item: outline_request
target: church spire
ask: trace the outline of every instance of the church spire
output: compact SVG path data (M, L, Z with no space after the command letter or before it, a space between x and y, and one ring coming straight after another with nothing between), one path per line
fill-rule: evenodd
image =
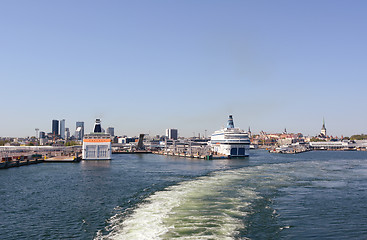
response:
M323 117L323 125L321 131L321 136L326 137L327 136L326 131L325 123L325 119Z

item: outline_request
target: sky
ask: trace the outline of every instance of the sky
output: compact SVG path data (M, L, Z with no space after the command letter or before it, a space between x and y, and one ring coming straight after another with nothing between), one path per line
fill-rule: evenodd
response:
M205 133L209 134L225 126L229 114L233 114L235 126L247 130L249 126L254 134L263 131L271 133L281 132L286 128L288 132L317 135L320 131L324 117L328 134L335 136L367 133L366 91L367 87L367 1L310 0L306 1L281 0L277 1L216 0L94 1L2 0L0 4L0 51L1 113L0 136L35 136L35 128L50 133L52 119L64 119L72 134L75 130L75 121L85 121L85 132L91 132L95 118L101 118L103 128L114 127L117 135L137 136L140 132L152 135L163 135L166 128L177 128L180 136L188 137Z

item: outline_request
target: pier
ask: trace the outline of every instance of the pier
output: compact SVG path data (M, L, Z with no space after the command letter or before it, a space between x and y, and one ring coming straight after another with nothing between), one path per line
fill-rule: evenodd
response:
M78 162L82 159L78 156L80 156L81 148L80 146L66 147L63 146L59 147L55 147L49 146L45 147L39 146L7 146L5 147L0 147L0 169L6 169L8 168L24 166L46 162Z
M203 155L195 154L182 153L174 152L158 151L154 151L151 153L156 154L170 156L184 157L187 158L195 158L208 160L219 159L227 159L231 157L229 157L224 155L214 154Z
M113 149L112 154L149 154L153 153L152 151L148 150L135 150L131 151L127 150L114 150Z
M28 156L15 156L11 157L6 157L1 159L0 165L0 169L5 169L15 167L25 166L28 165L42 163L44 160L41 158L37 156L35 157L28 158Z
M81 161L81 157L77 156L54 156L56 157L47 158L42 161L45 162L49 162L47 163L52 162L79 162Z
M172 145L168 145L166 141L164 148L163 146L163 148L152 151L152 153L161 155L174 156L190 158L209 159L207 160L212 159L227 158L227 156L221 155L220 156L216 154L214 155L210 148L210 146L206 143L204 144L200 142L199 143L191 141L179 141L173 140Z

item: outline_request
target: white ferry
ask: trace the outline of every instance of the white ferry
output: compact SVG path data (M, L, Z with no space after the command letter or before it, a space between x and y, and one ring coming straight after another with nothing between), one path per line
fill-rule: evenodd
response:
M216 131L212 134L210 143L212 150L217 153L225 155L229 157L248 157L249 155L250 141L247 133L240 129L234 127L232 115L229 115L227 127L220 130Z
M96 119L95 125L94 126L94 130L92 133L84 135L83 142L82 152L82 156L83 160L110 160L111 158L112 153L111 146L111 138L110 134L106 134L102 132L101 122L100 119Z

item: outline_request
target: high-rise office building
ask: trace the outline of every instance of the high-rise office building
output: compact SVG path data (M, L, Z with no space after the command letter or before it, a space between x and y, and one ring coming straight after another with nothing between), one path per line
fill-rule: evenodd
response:
M65 128L65 134L64 132L65 136L65 140L68 140L70 137L70 133L69 128Z
M62 119L60 122L60 137L63 139L65 139L65 119Z
M39 133L39 137L40 139L45 138L46 135L45 132L41 131Z
M54 137L59 135L59 121L57 120L52 120L52 134Z
M106 133L112 135L110 136L114 136L114 128L112 127L108 127L106 131Z
M167 139L176 140L178 139L178 130L176 129L166 129L166 136L169 138Z
M78 121L80 122L76 122L76 126L75 137L77 140L82 140L84 136L84 122Z

